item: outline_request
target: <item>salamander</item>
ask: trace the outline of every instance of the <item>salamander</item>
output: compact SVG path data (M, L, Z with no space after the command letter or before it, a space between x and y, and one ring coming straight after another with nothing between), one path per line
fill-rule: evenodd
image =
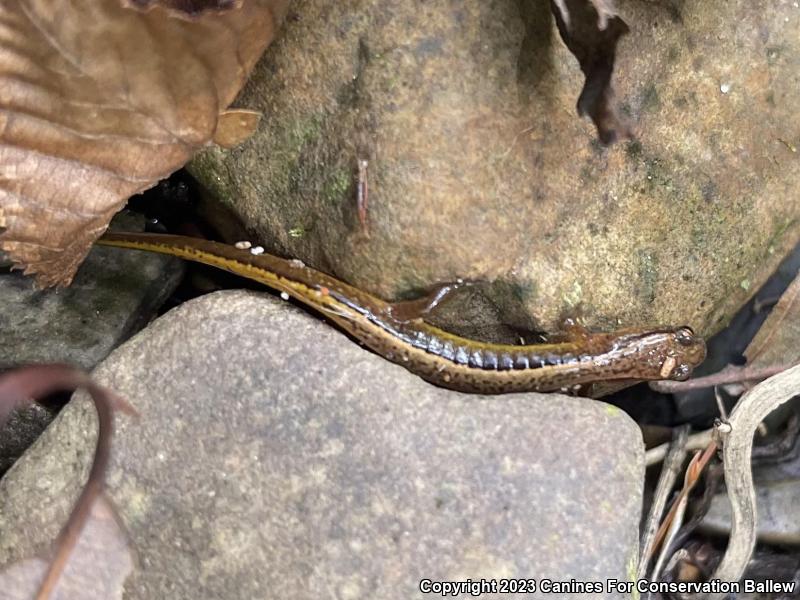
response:
M590 384L618 380L684 380L705 357L705 342L687 326L646 329L623 329L615 332L597 333L573 325L558 342L522 345L488 343L453 335L425 321L424 316L461 284L457 283L439 286L431 295L414 302L388 302L328 275L308 267L300 262L212 241L174 235L139 233L107 233L98 240L97 244L161 253L213 266L261 283L319 312L373 351L436 385L464 392L491 394L532 391L573 391Z

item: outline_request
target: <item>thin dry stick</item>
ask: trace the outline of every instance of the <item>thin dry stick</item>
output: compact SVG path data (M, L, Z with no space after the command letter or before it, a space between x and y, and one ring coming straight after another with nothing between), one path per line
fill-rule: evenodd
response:
M714 429L709 429L689 435L686 444L686 451L701 450L707 447L712 440ZM648 467L663 461L670 448L672 442L668 442L645 451L645 463Z
M683 525L685 515L688 502L688 493L684 494L682 490L674 505L674 511L671 510L672 519L666 532L663 544L651 576L652 581L659 581L665 565L669 560L672 547L679 532ZM691 476L691 466L700 454L699 452L690 464L690 468L686 470L684 481L684 490L694 488L694 483L689 481Z
M647 574L647 569L651 559L656 533L669 495L674 485L687 454L687 443L689 435L690 426L686 425L677 429L673 440L664 446L670 447L663 466L648 516L646 529L642 539L637 579L644 579Z
M748 381L762 380L782 372L794 365L774 365L766 367L741 367L730 365L717 373L684 381L662 381L650 382L650 388L660 393L676 393L734 383L740 383Z
M697 483L701 474L716 451L717 447L716 441L712 441L703 452L697 452L687 468L684 486L680 493L673 503L667 516L662 523L656 535L653 545L653 552L657 549L670 529L678 513L681 504Z

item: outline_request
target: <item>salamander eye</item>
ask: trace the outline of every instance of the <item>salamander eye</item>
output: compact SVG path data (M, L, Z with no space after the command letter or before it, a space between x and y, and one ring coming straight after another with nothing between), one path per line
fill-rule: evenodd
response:
M688 365L684 364L678 364L672 371L669 377L670 379L678 381L684 381L688 378L691 373L691 370Z
M684 346L690 346L695 343L695 338L694 333L692 329L688 327L681 327L675 334L675 338L678 343Z

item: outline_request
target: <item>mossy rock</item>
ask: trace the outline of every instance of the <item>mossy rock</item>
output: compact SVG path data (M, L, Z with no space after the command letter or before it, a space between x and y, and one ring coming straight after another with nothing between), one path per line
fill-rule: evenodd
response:
M437 282L463 278L488 282L444 319L456 325L468 305L475 306L473 329L489 337L501 337L498 323L551 332L565 314L581 314L589 326L599 328L688 323L706 335L720 328L800 239L800 79L800 11L790 5L747 0L697 3L618 2L619 11L632 30L620 41L615 79L617 101L634 128L637 139L603 148L590 121L577 118L574 106L583 81L577 62L560 41L546 0L399 3L386 0L297 0L285 24L235 105L264 112L258 133L236 150L207 149L189 165L192 172L245 220L259 242L275 253L300 259L385 298L407 298ZM356 210L357 160L368 159L368 232L361 226Z

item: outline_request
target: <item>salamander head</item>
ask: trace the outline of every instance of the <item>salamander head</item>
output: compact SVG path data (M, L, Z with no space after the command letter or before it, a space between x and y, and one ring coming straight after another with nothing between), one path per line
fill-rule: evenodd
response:
M628 369L618 372L618 377L626 376L633 379L646 380L686 380L695 368L705 359L706 349L704 341L693 333L691 328L685 327L665 328L655 330L632 332L619 338L617 348L627 356Z
M687 379L691 374L694 368L704 360L706 355L706 346L703 339L695 335L691 328L684 326L669 332L665 341L665 349L659 374L662 379L666 379L682 381Z

